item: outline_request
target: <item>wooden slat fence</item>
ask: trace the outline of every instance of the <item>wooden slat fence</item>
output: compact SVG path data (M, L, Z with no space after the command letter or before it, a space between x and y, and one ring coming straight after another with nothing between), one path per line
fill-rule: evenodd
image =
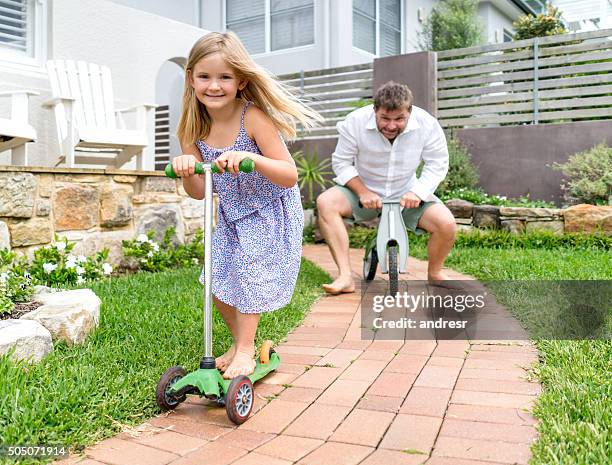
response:
M373 70L372 63L283 75L278 77L281 82L291 87L296 94L301 96L307 104L321 113L325 120L322 125L307 132L299 132L298 139L307 139L337 137L336 122L342 119L351 111L372 98L372 90Z
M442 126L446 128L548 123L612 118L612 29L539 38L491 45L438 52L437 56L438 94L437 116Z

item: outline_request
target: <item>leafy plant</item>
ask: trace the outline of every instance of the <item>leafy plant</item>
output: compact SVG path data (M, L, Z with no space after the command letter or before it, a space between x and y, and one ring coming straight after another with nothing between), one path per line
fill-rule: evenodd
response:
M567 31L563 23L562 16L562 12L556 7L549 3L547 6L547 12L536 15L538 16L528 15L522 16L513 23L513 27L515 31L514 40L530 39L531 38L549 36L561 34L565 34Z
M450 138L448 142L449 160L449 168L445 179L441 182L436 191L436 195L451 190L455 190L460 188L469 189L477 188L479 177L476 166L472 163L471 156L466 147L461 144L457 139Z
M555 163L552 167L557 170L562 171L566 178L561 186L565 193L566 200L571 203L586 203L598 205L608 205L612 200L612 148L603 143L589 150L572 155L566 163Z
M555 204L541 200L532 200L528 194L517 198L508 198L504 196L486 193L480 188L467 189L467 188L452 189L454 190L443 191L436 194L443 202L452 199L459 199L468 201L478 205L490 205L512 207L543 208L555 208Z
M306 185L306 200L304 204L305 209L314 207L314 202L315 186L324 189L330 182L325 177L333 175L333 171L329 169L331 165L331 159L327 158L319 159L316 151L308 154L304 155L302 151L298 151L293 154L297 166L299 187L302 191Z
M432 10L424 24L423 30L419 35L420 46L422 50L439 51L479 45L482 41L482 34L483 28L477 13L479 0L440 0Z

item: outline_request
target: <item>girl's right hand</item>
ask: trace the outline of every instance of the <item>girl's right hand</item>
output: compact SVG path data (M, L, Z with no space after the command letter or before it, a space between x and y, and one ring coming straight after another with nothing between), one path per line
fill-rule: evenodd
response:
M182 178L192 176L195 174L195 166L198 161L196 157L190 154L188 154L175 157L172 161L172 166L174 171L177 176Z

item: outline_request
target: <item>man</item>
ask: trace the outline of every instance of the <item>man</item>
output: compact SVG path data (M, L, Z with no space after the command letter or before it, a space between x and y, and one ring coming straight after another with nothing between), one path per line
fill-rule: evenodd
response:
M338 278L332 283L323 285L324 290L331 294L354 292L355 287L350 264L348 235L343 223L343 218L360 221L374 218L382 206L382 199L398 200L403 208L402 215L407 228L420 235L424 230L431 234L428 245L428 279L434 281L449 279L442 271L443 264L455 241L456 227L454 217L448 209L433 193L448 172L448 150L444 133L436 119L424 110L413 105L412 93L407 86L390 81L377 90L373 104L353 111L337 125L339 137L336 149L332 156L332 166L337 178L333 178L337 185L323 192L317 199L318 218L319 226L339 270ZM425 163L420 178L415 175L421 160Z

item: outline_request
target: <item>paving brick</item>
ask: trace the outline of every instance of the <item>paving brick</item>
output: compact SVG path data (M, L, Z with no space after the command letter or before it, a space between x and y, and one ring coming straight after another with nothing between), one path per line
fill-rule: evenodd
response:
M450 404L446 414L446 418L455 419L478 421L516 425L535 425L537 421L530 413L518 408L509 408L474 405L470 405Z
M386 412L397 413L399 410L402 403L403 399L402 397L393 397L383 396L367 395L361 399L357 405L357 408L368 410L381 411Z
M239 428L268 433L279 433L306 409L306 407L309 405L301 402L294 402L275 399L264 408L256 414L250 417L248 421L242 424Z
M149 420L148 422L155 426L186 435L210 441L214 440L223 435L229 433L234 428L218 426L220 425L193 422L181 420L174 417L169 417L161 416Z
M371 341L363 340L345 340L336 346L336 348L348 349L365 350L371 343Z
M427 387L413 386L400 408L400 413L439 417L443 417L448 406L452 391L451 389L446 389Z
M470 353L469 358L475 360L500 360L513 361L520 364L529 364L535 362L538 358L537 354L533 353L506 352L490 351L474 351Z
M366 381L373 382L387 365L387 361L383 360L365 360L359 359L352 363L339 377L339 379L349 379L359 381Z
M316 402L325 404L352 407L358 402L370 385L370 383L366 381L343 380L337 379L319 396Z
M402 347L399 351L399 354L419 355L430 356L436 347L436 341L432 340L420 340L416 341L406 341Z
M408 373L418 374L428 361L426 356L417 355L399 354L394 357L385 369L385 371L391 372Z
M514 408L522 408L527 409L531 408L535 400L536 396L530 396L515 394L494 393L474 391L466 391L455 389L453 392L451 399L451 403L459 404L478 405Z
M276 370L277 373L284 373L301 374L311 365L303 364L285 363L281 363Z
M298 364L307 365L314 365L321 357L317 355L292 354L280 354L281 360L281 364L284 363Z
M400 340L374 340L368 348L375 351L380 350L389 350L394 352L398 352L404 344L404 340L398 341Z
M514 394L535 395L539 395L541 392L541 386L537 383L525 381L496 380L482 379L460 379L456 382L456 389L491 392Z
M362 352L361 350L347 349L334 349L326 355L314 365L321 366L328 364L335 366L333 367L345 368L349 366L353 360L355 360L360 356Z
M452 357L464 359L466 358L466 351L468 351L470 346L468 341L438 341L437 347L435 349L432 354L433 357Z
M448 367L459 368L463 367L464 359L456 357L432 356L427 362L428 365L433 366Z
M477 460L467 460L455 458L441 457L431 457L424 465L504 465L499 462L493 462L487 461L485 462Z
M460 369L456 367L442 366L433 366L429 365L426 365L418 376L414 384L415 386L428 387L452 389L454 386L459 374Z
M414 382L416 375L409 373L388 373L383 371L367 392L367 396L380 395L378 396L405 397Z
M395 352L388 350L372 350L368 348L362 354L359 358L359 360L377 360L388 361L392 360L395 355Z
M195 404L187 402L180 405L168 415L168 418L175 418L184 421L189 421L201 424L210 423L226 427L232 428L235 426L228 418L225 409L218 406L211 402L204 400L205 404Z
M527 464L530 456L529 445L523 444L509 443L497 441L486 441L461 438L439 437L432 455L437 456L453 457L467 459L472 459L486 461L491 461L508 464Z
M95 446L86 451L87 457L110 465L132 465L137 462L140 465L165 465L178 458L178 455L156 449L139 444L133 441L128 441L116 438L112 438L103 441Z
M190 436L171 431L162 431L137 438L133 440L144 445L176 454L182 456L202 446L208 441Z
M419 451L425 454L429 454L438 433L442 420L441 418L403 414L398 414L388 430L385 434L380 444L379 448L401 450L410 449L415 451Z
M281 400L297 402L301 402L309 404L315 401L316 398L323 393L323 389L313 388L306 388L300 387L290 386L283 391L278 397Z
M514 370L518 368L527 368L532 364L528 363L523 363L515 361L509 360L497 359L491 360L468 357L464 363L464 369L481 369L504 370Z
M310 355L317 356L321 357L327 354L331 349L327 348L318 347L298 346L293 346L282 344L275 349L279 354L282 361L284 354L305 355Z
M319 367L315 366L294 380L291 384L297 387L303 387L325 389L337 378L342 371L342 368L326 367Z
M338 427L329 440L334 441L376 447L395 415L393 413L355 409L349 415Z
M265 377L258 382L264 384L272 384L277 385L290 384L298 377L303 373L303 369L301 373L293 373L273 372L269 374Z
M261 454L255 452L251 452L241 457L236 461L231 463L234 465L291 465L293 462Z
M316 439L292 436L282 434L256 449L256 452L270 456L287 460L293 462L297 461L321 445L324 441ZM262 463L266 463L264 460Z
M377 449L364 460L360 465L421 465L428 459L427 455L407 453L407 452L398 451L383 449Z
M227 445L233 447L238 447L250 451L273 439L276 435L268 433L262 433L241 428L238 428L219 438L216 442L218 443Z
M330 350L334 348L338 342L327 339L309 339L311 340L303 339L292 339L285 342L285 344L289 345L292 347L308 347L320 349L326 349Z
M200 465L204 464L209 465L228 465L247 453L246 450L218 443L216 442L210 442L193 452L184 457L182 457L171 464L173 465ZM137 461L131 464L140 464L141 462Z
M336 406L314 403L309 406L300 416L283 431L283 434L320 439L327 439L346 416L351 409L348 407Z
M512 381L527 378L527 371L522 368L515 367L502 370L492 369L484 369L466 368L464 367L460 373L460 378L471 379L483 379L506 380Z
M476 343L471 345L471 351L478 351L501 352L512 352L528 354L533 354L537 355L537 351L532 345L528 343L514 344L509 345L501 343L495 344L480 344Z
M373 448L357 445L331 442L327 442L299 461L297 465L355 465L359 463L374 450Z
M498 441L529 444L533 442L537 435L534 427L496 423L487 423L480 421L468 421L446 418L440 431L440 436L456 437L472 439Z

